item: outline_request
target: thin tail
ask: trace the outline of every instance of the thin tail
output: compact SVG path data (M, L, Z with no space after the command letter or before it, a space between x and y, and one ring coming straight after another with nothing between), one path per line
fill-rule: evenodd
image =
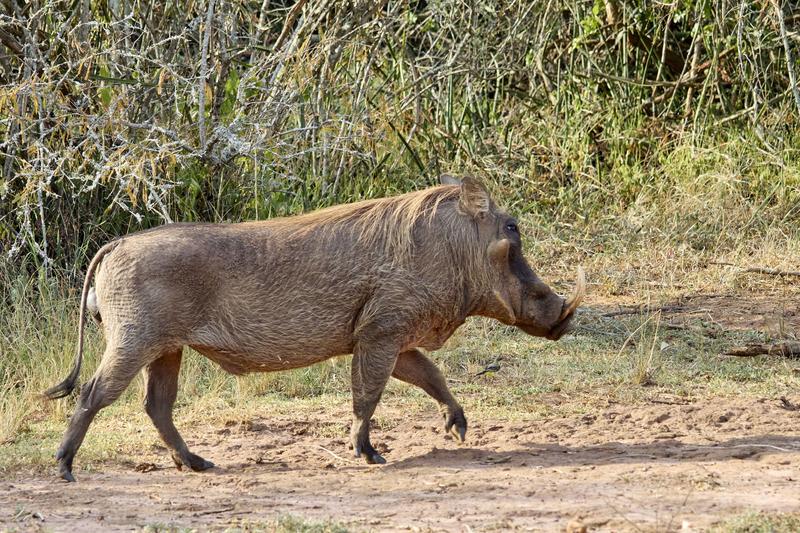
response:
M82 360L84 341L84 329L86 318L86 310L88 293L94 273L101 260L121 242L120 240L115 240L102 247L96 254L89 265L85 278L82 290L80 307L79 322L79 330L78 345L73 367L68 376L60 383L46 390L43 394L47 399L55 399L67 396L75 389L80 375Z

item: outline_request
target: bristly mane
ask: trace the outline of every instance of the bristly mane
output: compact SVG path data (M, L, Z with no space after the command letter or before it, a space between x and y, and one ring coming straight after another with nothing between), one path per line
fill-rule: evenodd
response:
M350 226L358 234L358 239L371 245L382 246L387 254L396 261L403 262L411 257L413 252L414 230L422 222L432 222L442 202L457 201L460 193L459 186L445 185L425 189L396 196L334 206L298 216L271 220L275 224L294 226L296 236L318 231L332 231L344 225Z

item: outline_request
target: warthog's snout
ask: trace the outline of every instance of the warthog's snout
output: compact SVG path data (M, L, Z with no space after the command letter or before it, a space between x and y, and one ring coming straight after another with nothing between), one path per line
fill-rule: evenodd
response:
M517 321L515 325L530 335L544 337L550 340L557 340L572 330L575 312L580 305L584 296L586 288L585 274L582 268L578 267L576 282L572 294L565 299L557 295L548 288L546 294L537 298L532 298L528 304L526 313Z
M564 301L559 319L557 323L545 337L551 340L557 340L573 329L573 318L577 309L580 305L584 296L586 287L585 273L579 265L577 275L576 284L570 297Z

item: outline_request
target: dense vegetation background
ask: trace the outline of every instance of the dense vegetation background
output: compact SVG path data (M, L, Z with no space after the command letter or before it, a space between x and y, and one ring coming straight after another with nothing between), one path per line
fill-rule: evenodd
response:
M97 247L108 238L168 221L235 221L288 214L335 203L409 190L434 183L441 171L482 175L509 207L541 226L559 223L599 234L623 227L679 240L700 249L763 234L776 226L792 228L800 221L800 168L798 161L800 10L794 2L714 0L476 1L310 1L0 0L0 265L7 285L21 273L59 272L73 284Z

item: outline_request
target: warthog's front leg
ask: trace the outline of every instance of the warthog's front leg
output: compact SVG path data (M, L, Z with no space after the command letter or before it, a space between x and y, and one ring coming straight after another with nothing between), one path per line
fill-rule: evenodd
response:
M352 376L351 382L353 399L353 409L354 417L351 429L351 439L356 458L363 454L369 464L385 464L385 460L375 449L372 445L369 438L370 420L390 376L397 357L398 350L393 343L385 342L369 342L359 341L354 351L351 370Z
M415 349L401 353L398 358L391 376L420 388L438 402L445 419L445 430L451 433L463 443L467 428L467 423L463 410L450 392L445 379L436 365L420 351Z

